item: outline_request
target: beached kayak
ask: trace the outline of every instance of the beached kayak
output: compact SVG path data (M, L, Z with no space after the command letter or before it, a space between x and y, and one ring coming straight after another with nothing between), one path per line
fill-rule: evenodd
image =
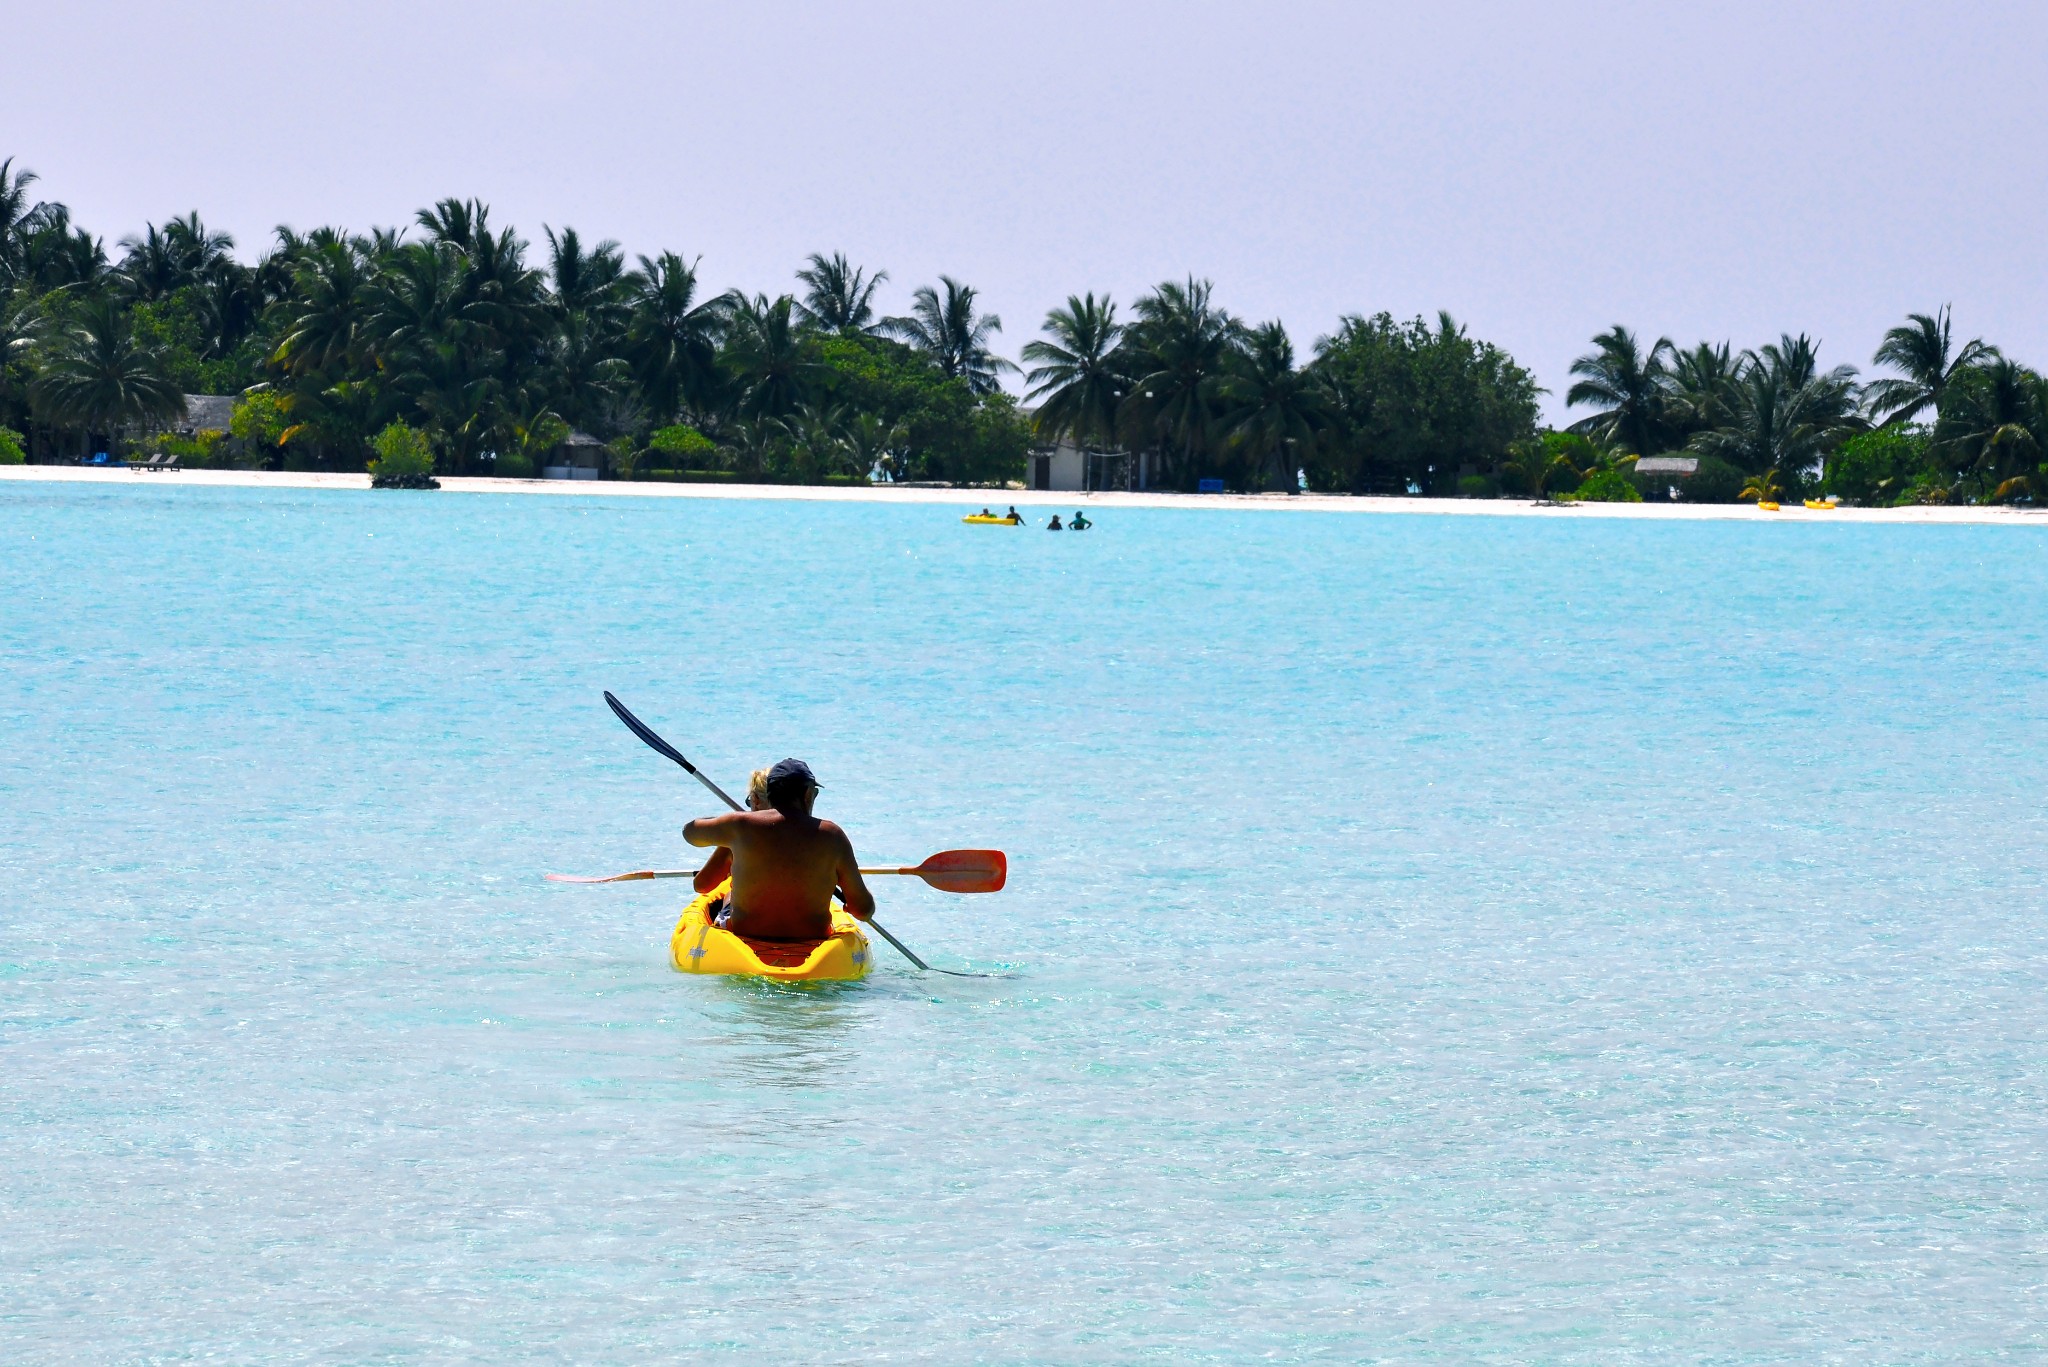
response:
M1006 516L993 516L969 515L963 517L962 521L970 524L1016 526L1021 525L1021 519L1013 518Z
M688 903L673 933L671 943L672 965L684 973L760 977L788 981L856 980L865 977L870 962L869 941L855 919L835 902L832 911L832 935L825 940L807 943L752 941L707 923L707 909L730 890L728 882Z

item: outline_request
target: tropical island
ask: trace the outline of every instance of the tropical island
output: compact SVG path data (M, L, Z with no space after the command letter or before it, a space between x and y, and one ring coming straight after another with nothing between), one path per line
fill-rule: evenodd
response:
M35 174L0 160L0 463L109 461L145 454L186 467L365 472L403 486L444 474L533 478L582 449L590 473L621 480L811 484L928 483L1021 488L1040 452L1077 452L1089 487L1723 503L1808 498L1864 506L2039 502L2048 492L2048 381L1981 339L1956 340L1947 309L1912 315L1880 341L1867 383L1848 364L1824 368L1813 339L1793 334L1751 350L1645 341L1617 324L1573 364L1566 405L1587 412L1563 431L1541 426L1536 379L1500 347L1472 337L1453 319L1350 313L1302 359L1282 322L1251 323L1227 312L1204 279L1162 283L1127 307L1087 291L1051 309L1013 363L994 350L1004 326L969 285L947 276L916 289L907 315L881 316L874 300L888 273L814 253L778 296L705 286L698 261L667 251L629 261L617 243L546 227L540 251L475 200L442 199L403 229L284 228L252 264L195 212L106 245L57 202L32 197Z

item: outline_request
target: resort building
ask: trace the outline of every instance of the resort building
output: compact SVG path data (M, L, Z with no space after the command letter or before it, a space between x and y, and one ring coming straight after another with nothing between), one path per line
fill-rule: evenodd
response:
M1132 453L1081 446L1064 438L1054 443L1033 448L1028 457L1026 485L1032 490L1061 492L1128 491L1148 489L1155 470L1149 453ZM1023 410L1027 418L1035 417L1035 409Z
M547 456L541 474L544 479L597 480L604 466L608 448L596 438L580 431L572 431L568 439Z
M233 410L238 400L236 396L196 395L184 394L185 414L173 423L171 429L181 435L192 436L204 431L229 432Z

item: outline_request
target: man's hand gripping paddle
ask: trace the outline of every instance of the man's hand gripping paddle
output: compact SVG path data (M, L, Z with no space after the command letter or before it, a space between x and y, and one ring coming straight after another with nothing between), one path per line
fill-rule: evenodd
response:
M936 855L917 868L862 870L862 874L917 874L933 886L957 892L996 891L1006 879L1006 860L1000 851L951 851ZM611 710L644 743L691 774L735 812L743 808L669 744L632 714L608 689L602 694ZM919 969L975 978L996 976L932 968L871 917L867 923ZM555 881L607 882L687 875L680 871L641 871L605 878L580 880L549 874ZM965 856L957 870L940 862ZM986 886L958 886L954 884L972 881ZM969 870L969 859L977 861Z

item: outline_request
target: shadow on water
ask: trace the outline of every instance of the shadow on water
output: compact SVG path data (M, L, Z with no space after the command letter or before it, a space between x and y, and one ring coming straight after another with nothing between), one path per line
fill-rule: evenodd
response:
M873 1014L863 1006L863 983L784 984L737 977L707 982L707 1036L692 1049L697 1062L713 1060L736 1081L788 1089L829 1088L850 1074L857 1062L856 1038Z

